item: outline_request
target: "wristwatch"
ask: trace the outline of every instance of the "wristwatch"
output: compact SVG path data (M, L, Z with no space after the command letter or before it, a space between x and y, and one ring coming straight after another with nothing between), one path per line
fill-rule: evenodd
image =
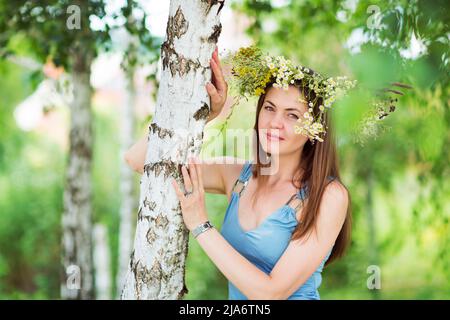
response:
M207 221L197 226L194 230L193 228L192 233L195 238L200 234L206 231L211 228L213 228L213 225L209 222L211 221Z

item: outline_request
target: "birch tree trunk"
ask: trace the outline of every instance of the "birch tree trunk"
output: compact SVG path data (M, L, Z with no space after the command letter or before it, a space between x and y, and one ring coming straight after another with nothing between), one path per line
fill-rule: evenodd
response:
M111 264L109 247L108 242L108 234L106 226L100 223L94 224L93 233L93 257L95 273L95 282L96 292L95 290L96 299L103 300L107 300L111 299Z
M84 53L78 52L73 54L74 64L72 75L74 98L70 106L71 110L70 133L70 146L68 164L66 171L66 181L64 191L64 209L62 217L62 249L63 253L62 260L63 265L61 287L61 298L66 299L94 299L93 284L92 238L91 177L92 143L92 128L91 99L92 93L90 83L90 69L91 59Z
M131 253L133 232L132 225L132 213L135 206L135 201L133 183L134 172L123 160L121 163L121 177L120 181L121 197L119 237L118 246L119 244L119 251L118 255L119 265L116 279L117 293L119 296L123 288L129 259ZM135 114L134 116L135 99L134 68L131 67L126 70L126 82L127 80L126 97L122 109L122 136L121 140L122 150L122 154L133 144L134 140L133 129L135 125Z
M216 0L171 0L169 18L166 31L166 37L161 49L162 71L154 118L149 128L149 140L144 170L140 184L140 194L138 218L133 250L128 268L125 285L121 297L123 299L182 299L187 290L185 283L185 262L188 245L188 233L182 218L180 204L168 178L173 177L181 184L180 164L187 164L187 156L199 155L203 137L203 129L209 114L209 97L204 86L211 78L210 62L221 28L219 16L224 2Z

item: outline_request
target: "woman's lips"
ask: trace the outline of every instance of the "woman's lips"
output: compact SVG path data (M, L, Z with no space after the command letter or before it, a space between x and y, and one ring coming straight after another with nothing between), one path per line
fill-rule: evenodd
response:
M285 139L274 135L269 134L271 133L266 133L267 140L272 141L281 141Z

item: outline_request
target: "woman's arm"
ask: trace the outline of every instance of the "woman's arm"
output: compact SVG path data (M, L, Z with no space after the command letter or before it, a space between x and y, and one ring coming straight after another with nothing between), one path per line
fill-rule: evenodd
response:
M126 151L124 155L124 159L129 166L135 171L143 175L144 169L145 159L148 146L148 135L146 134L134 144ZM217 116L211 113L210 114L207 120L207 123L213 120Z
M250 262L232 247L217 230L211 229L199 235L197 240L206 253L223 274L230 281L249 299L286 299L296 291L314 272L329 252L337 237L345 219L348 202L346 190L342 186L333 185L334 181L327 188L324 195L317 223L317 228L307 240L302 243L298 240L291 242L269 275L266 274Z
M198 242L205 252L216 266L228 280L232 282L247 298L252 300L271 299L270 289L271 285L271 277L262 271L233 248L220 233L217 229L213 228L197 236Z
M235 171L237 170L231 167L242 167L244 161L237 159L230 159L226 160L227 157L216 157L204 162L198 159L198 163L202 168L205 175L204 182L204 188L207 193L226 194L226 180L225 175L228 176L230 171ZM135 171L141 174L144 172L144 164L148 147L147 136L144 136L133 145L124 155L124 159L129 166Z
M338 181L333 181L326 188L322 198L316 227L307 239L291 241L269 276L249 261L230 245L222 235L214 228L208 230L197 236L197 240L206 253L226 278L234 284L248 299L286 299L306 281L319 266L334 244L345 220L348 204L348 197L346 189ZM208 220L204 199L203 175L202 168L196 164L189 163L189 174L186 169L182 169L183 179L187 190L193 190L192 195L186 196L173 178L172 184L180 201L184 222L191 232L195 227Z
M238 174L241 170L245 160L241 159L224 156L225 157L219 157L207 159L207 161L198 160L198 164L204 173L204 188L206 193L223 194L227 194L227 187L231 181L235 180L236 173ZM147 136L144 136L133 145L124 155L124 159L129 166L135 171L141 174L144 172L144 164L148 147Z
M147 149L147 143L148 135L145 135L140 139L131 147L126 151L124 155L124 159L129 166L135 171L143 175L144 169L144 165Z

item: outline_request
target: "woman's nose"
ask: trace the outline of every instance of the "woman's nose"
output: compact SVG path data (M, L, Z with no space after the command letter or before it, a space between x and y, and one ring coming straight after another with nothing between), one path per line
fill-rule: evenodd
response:
M274 115L270 121L270 127L273 128L281 129L283 126L282 115L276 114L278 115Z

